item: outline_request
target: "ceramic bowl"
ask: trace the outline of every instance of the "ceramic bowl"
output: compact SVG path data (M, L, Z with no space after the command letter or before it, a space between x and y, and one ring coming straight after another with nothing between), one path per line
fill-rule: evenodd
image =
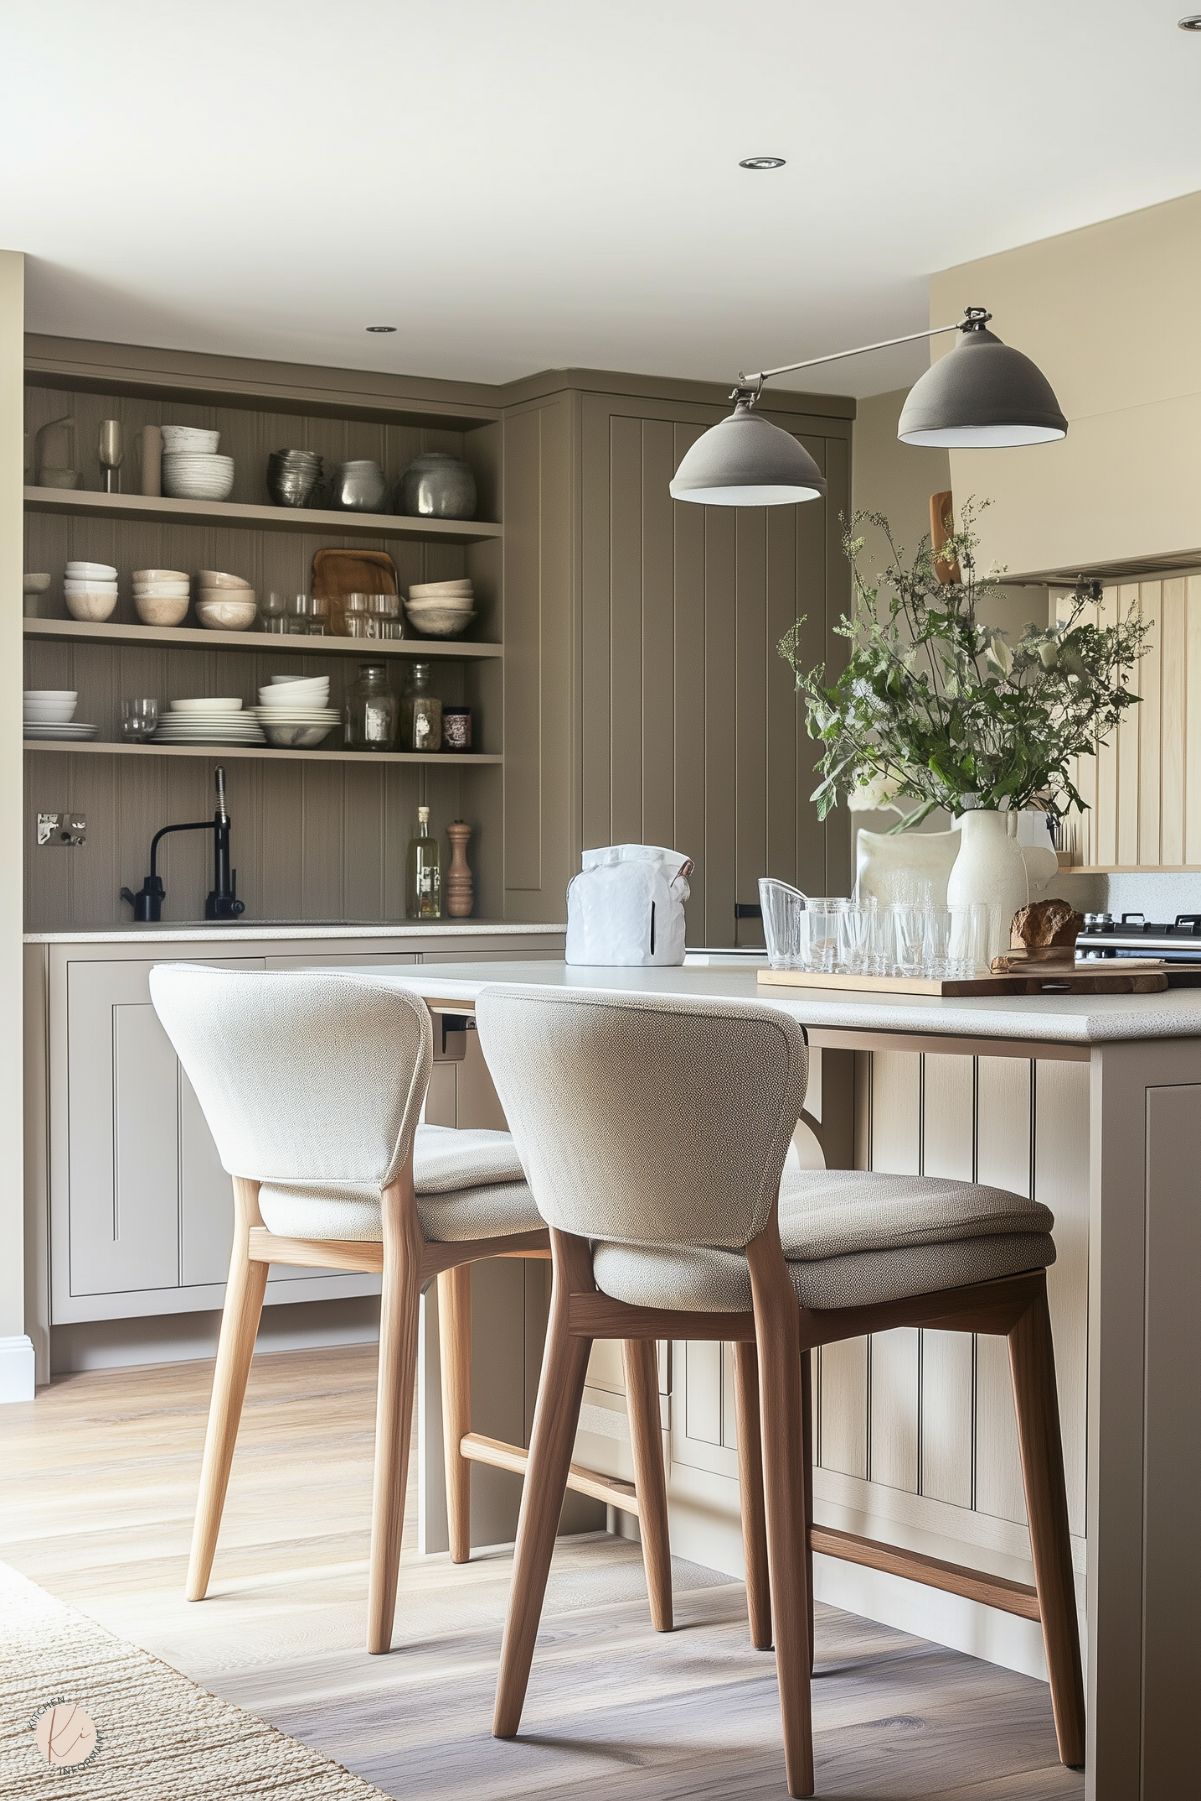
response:
M196 579L198 586L204 588L248 588L252 585L246 578L230 573L203 569L197 572Z
M65 567L65 575L71 579L84 577L102 580L116 580L118 572L115 566L76 560L69 560Z
M72 691L26 691L23 700L23 712L26 723L59 724L69 723L73 719L77 704L78 694Z
M170 703L170 711L174 713L186 713L197 712L205 714L217 712L241 711L244 705L240 697L193 697L174 700Z
M246 599L228 597L219 599L199 598L196 603L196 615L202 625L210 629L237 631L249 629L255 622L257 615L257 600L252 592Z
M410 623L418 634L436 638L452 638L462 633L476 616L473 609L464 610L431 605L419 608L406 604L406 613Z
M189 582L188 572L178 570L161 568L133 570L132 577L135 586L140 582L161 583Z
M65 594L95 593L117 595L119 585L115 582L107 582L94 579L90 580L81 578L65 580L63 586Z
M111 592L66 592L65 603L69 616L75 620L101 622L108 620L116 609L117 597L115 590Z
M168 497L224 500L232 490L235 470L234 460L229 456L206 455L165 455L162 461L162 478L164 494Z
M187 594L180 596L163 596L136 594L135 599L135 608L139 620L145 624L155 626L176 626L181 624L186 617L190 603Z
M174 454L185 452L213 453L217 451L220 435L219 430L178 425L163 425L161 430L164 453Z
M429 598L442 595L473 595L473 582L468 578L457 578L438 582L415 583L410 586L409 592L410 598Z
M22 585L24 594L39 594L47 592L51 583L51 577L49 573L24 573Z
M275 747L299 749L314 748L322 743L334 728L334 722L313 724L300 722L285 723L259 717L268 743Z
M133 590L135 601L139 598L156 599L169 599L188 598L189 590L188 584L152 584L144 586L135 586Z

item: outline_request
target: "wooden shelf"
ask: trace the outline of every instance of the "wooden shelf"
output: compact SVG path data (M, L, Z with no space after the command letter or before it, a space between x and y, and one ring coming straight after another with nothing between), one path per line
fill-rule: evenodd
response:
M179 523L328 534L332 537L363 536L465 544L502 538L503 526L493 522L441 520L340 510L320 510L226 501L186 500L32 486L25 489L25 503L29 510L102 519L126 519L144 522Z
M500 754L469 753L360 752L352 750L282 749L264 745L210 745L141 744L93 740L88 741L25 740L25 751L144 757L200 757L208 760L247 759L338 762L353 764L402 764L451 767L498 766L503 760Z
M26 640L69 640L114 644L158 645L210 649L268 651L280 654L324 655L348 653L367 658L396 657L420 659L474 660L499 658L504 654L501 643L451 639L372 640L330 636L306 637L261 632L212 630L192 627L155 627L133 622L91 622L52 618L27 618L22 622Z

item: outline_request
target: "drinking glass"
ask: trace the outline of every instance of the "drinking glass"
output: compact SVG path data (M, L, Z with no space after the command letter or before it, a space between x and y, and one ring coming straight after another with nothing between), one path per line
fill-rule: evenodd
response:
M953 979L968 979L987 970L988 964L989 908L986 902L949 906L948 959L948 975Z
M802 967L818 973L833 973L837 963L839 940L839 914L847 903L839 897L809 897L801 922L802 938Z
M921 973L931 979L942 980L950 977L950 950L951 916L949 907L932 905L923 909L922 925L923 929L922 964Z
M891 914L896 972L903 977L917 977L922 969L925 909L906 902L892 903L888 910Z
M259 609L260 618L265 629L272 634L284 634L287 630L287 597L283 592L272 591L265 594L260 602Z
M873 898L864 904L864 968L866 973L876 976L892 976L896 969L896 950L895 927L892 909L888 906L882 906Z
M122 736L130 741L146 741L156 729L159 717L157 698L126 698L122 705Z
M761 878L758 885L766 952L770 969L796 969L801 967L802 917L806 907L806 898L802 892L789 884L773 879Z
M285 631L290 635L308 635L311 615L310 597L306 592L287 596L285 615Z
M371 595L360 592L350 592L344 598L343 605L346 636L353 638L367 638L372 635L370 609Z
M867 903L852 899L844 903L837 914L837 968L845 973L858 974L867 973L869 935L872 918L872 910Z

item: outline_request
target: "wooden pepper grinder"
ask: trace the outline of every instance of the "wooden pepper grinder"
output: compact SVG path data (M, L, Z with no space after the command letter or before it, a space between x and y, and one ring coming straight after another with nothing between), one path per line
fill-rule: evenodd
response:
M467 844L472 832L471 826L458 819L447 827L447 835L451 843L452 853L445 886L447 913L451 918L466 918L472 913L474 902L473 877L467 861Z

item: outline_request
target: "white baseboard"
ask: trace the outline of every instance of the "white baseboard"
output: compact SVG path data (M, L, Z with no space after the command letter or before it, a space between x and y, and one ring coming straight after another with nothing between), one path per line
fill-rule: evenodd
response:
M35 1392L35 1359L32 1341L25 1335L0 1336L0 1404L33 1400Z

